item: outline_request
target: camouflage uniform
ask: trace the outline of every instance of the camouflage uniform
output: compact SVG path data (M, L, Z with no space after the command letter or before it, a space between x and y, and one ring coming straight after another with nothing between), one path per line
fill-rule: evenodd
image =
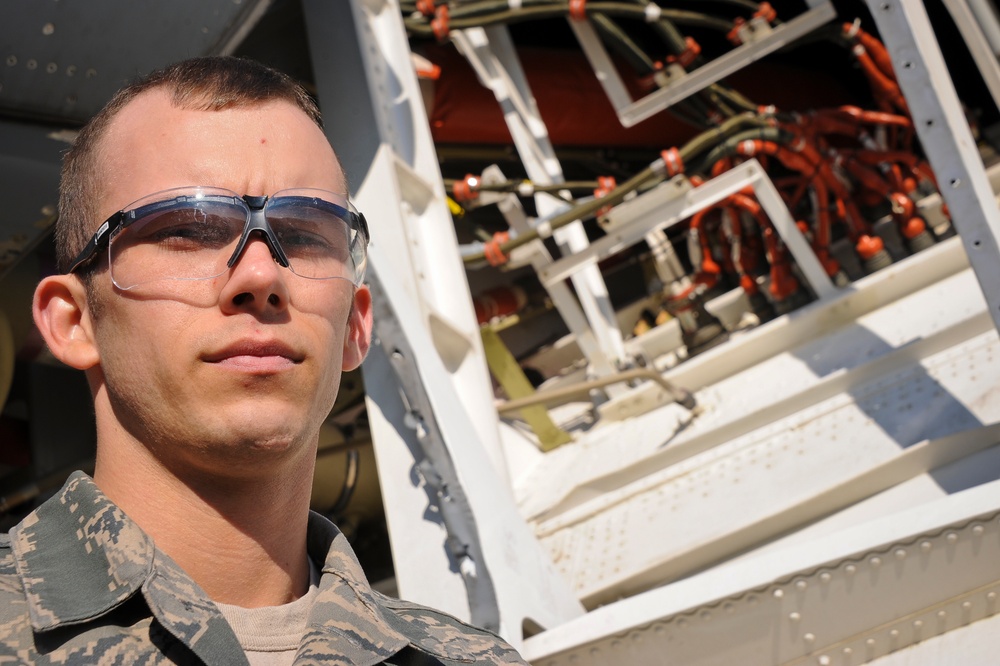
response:
M87 475L76 471L60 491L0 539L0 664L206 664L210 666L248 663L237 638L213 602L190 577L154 545L151 539L103 494ZM511 647L492 633L467 625L444 613L381 595L370 587L345 537L325 517L310 515L307 549L315 562L323 562L319 590L294 664L398 665L525 664Z

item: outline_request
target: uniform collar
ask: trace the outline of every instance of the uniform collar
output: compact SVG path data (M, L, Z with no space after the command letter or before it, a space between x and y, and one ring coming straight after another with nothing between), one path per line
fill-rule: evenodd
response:
M153 571L154 547L151 539L98 489L91 478L82 472L73 472L58 493L44 503L10 531L11 545L18 572L24 585L31 624L36 631L44 631L61 625L86 621L102 615L122 603L141 589Z
M345 536L327 518L312 512L309 517L307 550L313 561L321 563L322 575L319 590L310 613L308 626L298 652L299 658L312 657L334 663L344 663L353 666L365 666L382 663L412 642L399 628L398 621L390 610L385 608L369 583Z

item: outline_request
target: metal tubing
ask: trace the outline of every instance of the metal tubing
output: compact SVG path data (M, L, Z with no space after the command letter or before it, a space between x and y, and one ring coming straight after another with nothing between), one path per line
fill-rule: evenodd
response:
M606 387L611 384L631 381L637 379L648 379L656 382L673 396L675 401L690 410L694 409L697 404L693 395L690 391L676 386L662 376L658 371L648 368L636 368L592 380L581 382L570 386L538 392L528 397L507 401L499 404L497 409L500 414L512 412L528 407L556 402L583 395L587 395L592 390Z

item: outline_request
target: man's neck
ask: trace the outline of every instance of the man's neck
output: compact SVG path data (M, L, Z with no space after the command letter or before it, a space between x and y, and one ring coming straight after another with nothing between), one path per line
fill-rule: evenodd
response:
M250 608L285 604L302 596L308 589L309 571L305 544L314 457L307 457L274 471L267 479L225 478L186 473L183 478L170 472L143 449L124 456L119 448L113 460L99 455L94 477L100 489L153 538L154 542L196 581L214 601Z

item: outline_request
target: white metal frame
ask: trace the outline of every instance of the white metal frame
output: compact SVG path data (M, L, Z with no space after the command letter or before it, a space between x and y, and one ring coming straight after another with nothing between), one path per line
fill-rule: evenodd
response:
M975 141L959 100L923 3L898 0L867 0L871 13L892 60L896 77L909 106L915 129L937 179L942 196L948 206L952 222L960 235L996 326L1000 327L1000 212Z
M860 664L995 614L1000 586L1000 481L947 497L932 507L920 506L775 553L733 564L600 608L575 621L527 640L521 654L536 666L554 666L569 663L585 666L605 666L616 663L755 664ZM917 657L912 663L935 663Z
M675 224L739 191L747 185L752 186L755 194L797 263L809 286L819 299L835 295L837 289L824 271L815 254L802 234L769 177L756 159L752 159L695 188L687 190L683 178L669 181L640 196L616 206L608 215L610 229L608 235L591 243L585 250L557 261L540 271L540 277L544 285L551 285L568 278L575 272L598 262L639 242L652 231Z
M983 2L968 2L964 0L942 0L956 24L996 104L1000 107L1000 62L997 57L1000 52L1000 27L992 10Z
M536 183L546 185L560 183L565 179L548 137L547 128L539 113L514 47L506 28L501 25L489 28L475 28L455 32L452 36L454 42L476 72L483 84L493 92L504 113L504 117L529 178ZM597 267L591 267L572 277L574 287L599 348L588 355L592 374L598 377L609 374L627 362L623 337L602 276ZM572 255L586 248L589 241L581 223L577 221L552 233L563 255ZM539 218L547 218L566 210L569 205L544 192L535 196ZM558 289L549 295L562 306L568 293ZM575 318L571 316L566 322L568 326L575 326ZM559 309L569 311L570 307L566 306Z
M630 127L648 118L744 67L750 62L757 60L823 25L836 17L836 12L828 0L806 0L809 7L805 12L781 25L764 31L762 36L747 42L689 73L678 72L671 75L667 85L637 100L633 100L592 25L587 20L567 19L616 112L623 126Z

